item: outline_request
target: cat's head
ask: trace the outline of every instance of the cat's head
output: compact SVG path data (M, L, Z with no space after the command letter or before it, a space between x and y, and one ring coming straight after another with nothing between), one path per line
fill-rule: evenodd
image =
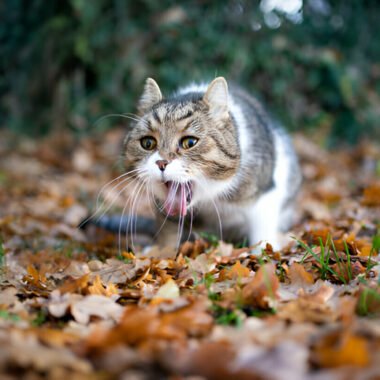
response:
M188 208L200 202L226 195L231 188L232 182L240 163L240 151L236 131L230 116L228 89L226 80L219 76L208 85L185 89L171 97L164 98L157 83L151 77L146 80L144 91L139 103L139 118L126 138L124 146L125 163L128 169L138 169L139 176L162 204L169 215L185 215Z

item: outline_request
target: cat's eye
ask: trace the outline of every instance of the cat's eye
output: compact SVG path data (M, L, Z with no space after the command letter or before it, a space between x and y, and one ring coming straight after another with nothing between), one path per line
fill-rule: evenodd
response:
M180 141L180 146L184 149L189 149L193 147L197 144L198 140L198 138L191 136L185 136L187 137L183 137Z
M152 150L156 147L157 143L156 139L154 137L150 136L145 136L147 137L143 137L140 141L141 146L146 150Z

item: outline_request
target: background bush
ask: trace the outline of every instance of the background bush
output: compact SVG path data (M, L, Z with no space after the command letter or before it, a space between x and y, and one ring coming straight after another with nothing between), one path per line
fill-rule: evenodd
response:
M36 134L59 128L70 128L82 134L94 130L94 121L103 115L113 113L135 112L135 105L147 75L155 78L165 92L189 81L208 80L220 75L254 90L265 100L269 107L290 129L320 128L329 138L329 142L344 141L355 142L363 135L379 136L380 101L380 54L379 33L380 8L375 0L305 0L297 12L285 12L272 7L270 0L254 1L224 0L171 1L167 0L98 0L94 1L78 0L55 1L37 0L3 0L0 4L0 125L13 130ZM107 128L116 122L110 118L96 124L97 128Z

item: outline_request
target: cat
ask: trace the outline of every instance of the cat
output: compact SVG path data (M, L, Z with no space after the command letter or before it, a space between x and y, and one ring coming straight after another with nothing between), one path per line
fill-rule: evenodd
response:
M123 161L127 170L135 173L139 183L153 195L159 229L156 242L163 246L178 246L180 240L188 236L184 229L185 219L192 231L207 231L230 241L244 241L247 237L250 245L270 243L275 250L281 247L279 232L287 230L293 223L296 196L301 184L301 173L298 161L289 137L277 122L271 118L259 101L238 86L229 88L225 78L219 77L207 84L192 84L179 90L169 97L164 97L157 83L151 78L147 79L138 106L138 117L124 141L123 150Z

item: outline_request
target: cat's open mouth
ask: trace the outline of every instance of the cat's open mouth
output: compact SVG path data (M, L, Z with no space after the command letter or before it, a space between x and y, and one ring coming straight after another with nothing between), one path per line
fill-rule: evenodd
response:
M164 208L166 213L170 216L175 216L179 215L181 216L185 216L187 212L187 207L191 201L192 197L192 186L191 182L181 183L176 182L172 181L166 181L165 185L168 191L167 190L166 198L164 202Z

